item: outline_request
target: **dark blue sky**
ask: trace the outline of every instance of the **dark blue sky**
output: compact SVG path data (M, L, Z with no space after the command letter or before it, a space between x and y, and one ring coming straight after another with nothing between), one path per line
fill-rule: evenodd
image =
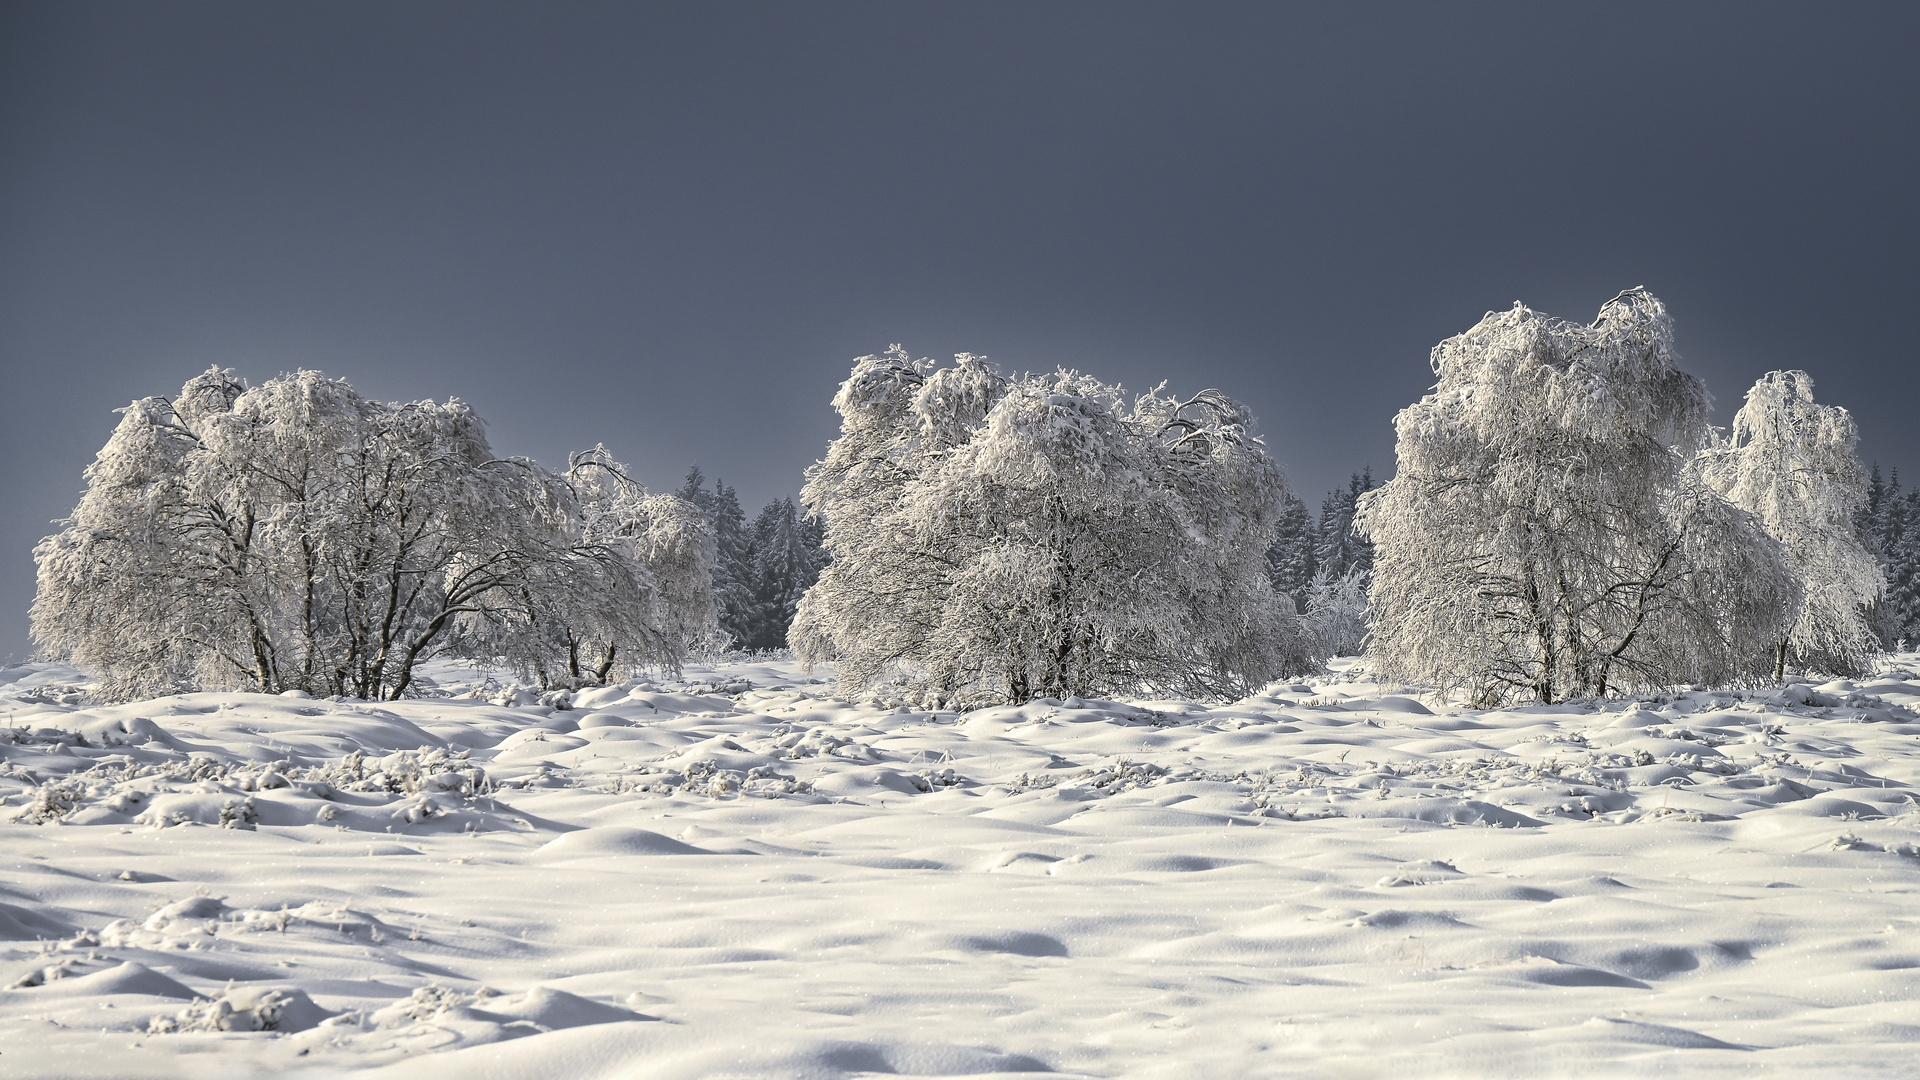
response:
M919 355L983 352L1011 370L1075 366L1131 386L1219 387L1253 405L1271 447L1310 502L1364 463L1391 472L1393 413L1429 387L1429 347L1513 300L1581 321L1622 288L1643 283L1670 304L1686 364L1716 392L1722 424L1760 373L1799 366L1860 419L1863 457L1920 471L1920 356L1904 323L1917 291L1920 6L1909 4L1078 4L82 3L12 2L0 8L0 371L11 407L0 431L0 653L25 653L32 545L72 504L119 407L219 363L254 380L315 366L383 399L461 396L487 417L496 449L552 462L602 440L654 487L672 488L692 462L736 485L748 507L793 491L836 427L827 403L852 357L901 341Z

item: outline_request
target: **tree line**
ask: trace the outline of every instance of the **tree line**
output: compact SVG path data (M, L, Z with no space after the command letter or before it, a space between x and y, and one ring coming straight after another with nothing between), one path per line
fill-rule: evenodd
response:
M795 499L774 499L749 521L733 489L693 468L676 494L649 493L601 446L572 455L563 473L492 453L471 410L457 401L380 404L312 371L251 387L214 368L170 398L135 401L92 466L80 506L39 548L34 633L46 652L96 669L104 695L130 697L198 687L396 697L412 692L417 665L438 656L504 663L548 686L587 684L681 663L691 650L792 648L806 662L837 664L843 692L942 707L1102 694L1233 697L1364 649L1381 677L1438 687L1482 704L1590 696L1686 683L1751 684L1798 671L1855 674L1885 645L1920 632L1920 495L1861 469L1851 415L1815 401L1805 372L1771 372L1754 385L1728 430L1710 428L1705 385L1679 368L1666 307L1636 288L1581 325L1514 306L1435 346L1433 391L1397 415L1396 472L1383 484L1365 469L1310 511L1265 449L1246 407L1219 391L1130 393L1079 371L1011 375L968 353L944 365L894 349L857 359L832 402L842 426Z
M729 646L746 651L769 651L787 648L789 628L801 598L814 583L826 562L823 522L802 512L791 497L773 500L748 522L733 488L716 479L710 489L701 470L692 466L676 496L699 508L714 531L716 550L711 577L717 625Z
M1920 489L1902 490L1897 469L1884 479L1877 464L1872 469L1866 492L1855 519L1857 532L1881 564L1885 583L1883 601L1874 608L1871 621L1884 647L1905 650L1920 642Z
M1290 491L1284 497L1274 540L1267 553L1269 577L1276 591L1291 600L1317 655L1329 657L1359 654L1365 647L1369 604L1366 592L1373 564L1373 546L1354 526L1359 498L1376 486L1370 466L1353 475L1346 486L1331 491L1323 498L1317 519L1310 514L1305 503Z

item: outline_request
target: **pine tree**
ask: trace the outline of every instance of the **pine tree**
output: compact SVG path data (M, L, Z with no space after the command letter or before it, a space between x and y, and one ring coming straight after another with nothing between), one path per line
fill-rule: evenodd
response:
M1877 548L1884 553L1891 553L1902 541L1906 530L1905 497L1901 490L1898 469L1891 469L1889 481L1876 507L1873 522Z
M1879 629L1886 647L1898 647L1903 640L1910 649L1920 644L1920 488L1895 497L1899 489L1891 488L1884 509L1884 530L1886 589Z
M1352 476L1346 488L1333 490L1323 500L1317 528L1316 569L1323 571L1330 580L1340 580L1357 574L1362 579L1372 569L1374 555L1373 545L1353 526L1360 496L1377 487L1369 466Z
M1857 536L1863 546L1877 557L1884 555L1878 524L1882 506L1888 495L1888 488L1882 477L1878 463L1874 462L1871 467L1863 501L1853 515L1853 522Z
M712 588L718 628L739 648L754 635L753 614L754 566L753 538L734 490L716 477L711 489L706 488L704 473L695 465L690 468L682 487L676 494L702 509L713 531L716 551L712 574Z
M1307 608L1308 590L1314 582L1318 566L1316 555L1318 538L1312 518L1304 501L1288 490L1277 522L1275 539L1267 552L1268 572L1275 592L1292 600L1296 613L1304 614Z
M763 651L787 647L788 631L801 597L816 582L822 563L814 529L809 528L790 497L770 502L755 519L751 537L753 561L753 587L749 630L742 647Z
M1920 553L1909 539L1920 522L1915 513L1915 492L1902 492L1897 468L1890 471L1889 478L1883 482L1877 462L1870 472L1866 501L1855 517L1863 545L1875 556L1884 584L1883 598L1869 611L1868 619L1882 649L1895 649L1904 639L1910 646L1920 642Z

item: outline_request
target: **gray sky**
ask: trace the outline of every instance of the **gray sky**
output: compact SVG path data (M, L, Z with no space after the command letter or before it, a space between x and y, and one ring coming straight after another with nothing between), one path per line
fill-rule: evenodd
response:
M82 472L131 398L168 393L212 363L257 381L314 366L382 399L461 396L487 418L496 450L551 462L602 440L655 488L673 488L691 462L737 486L748 509L794 490L837 426L827 403L853 357L900 341L917 354L985 353L1010 370L1074 366L1129 386L1219 387L1255 408L1270 446L1310 503L1361 465L1392 472L1392 414L1428 389L1430 346L1515 300L1583 322L1620 289L1644 283L1673 310L1685 364L1716 392L1722 424L1760 373L1799 366L1860 419L1862 454L1920 480L1916 345L1898 320L1916 295L1920 5L1044 4L83 3L0 5L0 370L12 407L0 433L0 653L26 654L33 544L77 500Z

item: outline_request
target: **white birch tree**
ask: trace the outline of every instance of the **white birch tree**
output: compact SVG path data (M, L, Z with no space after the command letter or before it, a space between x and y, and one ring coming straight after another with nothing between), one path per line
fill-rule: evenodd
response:
M1751 388L1728 433L1718 434L1694 461L1703 481L1734 504L1756 515L1785 549L1787 562L1803 586L1804 601L1789 615L1787 632L1776 643L1775 678L1783 678L1789 661L1809 670L1848 675L1861 673L1879 647L1866 613L1881 597L1885 583L1873 555L1862 545L1853 519L1867 497L1865 472L1853 451L1859 435L1847 409L1815 403L1811 378L1803 371L1768 372Z
M1359 656L1365 649L1369 624L1370 607L1367 591L1370 570L1356 567L1337 577L1324 569L1315 576L1305 591L1307 609L1304 615L1304 629L1316 657Z
M1182 402L1155 390L1128 402L1118 389L1072 371L1008 380L979 358L962 353L951 368L913 360L899 349L860 359L836 399L844 430L811 474L803 499L825 522L831 563L801 603L794 634L803 658L839 660L843 683L859 690L893 670L924 700L951 704L1154 690L1206 696L1236 696L1307 663L1291 604L1272 592L1265 561L1286 486L1239 405L1212 390Z
M578 506L566 485L531 462L495 459L471 410L457 401L389 405L365 400L344 382L303 370L248 389L230 372L214 369L188 383L174 401L156 397L134 402L87 473L88 489L64 529L35 549L40 581L33 610L33 634L46 651L99 671L106 696L135 697L193 687L394 698L407 694L418 664L475 638L461 630L526 611L526 597L561 582L630 593L635 585L605 548L581 541Z
M1529 697L1544 701L1686 682L1723 683L1766 676L1785 612L1797 603L1798 586L1783 553L1757 520L1690 479L1686 465L1704 437L1708 400L1704 385L1675 366L1671 320L1657 299L1637 288L1619 295L1586 327L1546 317L1517 304L1433 349L1434 391L1396 417L1398 469L1393 481L1360 498L1359 526L1375 545L1371 650L1379 672L1396 679L1461 690L1482 704Z
M605 682L618 664L628 671L649 667L676 671L692 647L717 629L714 587L716 544L714 529L698 505L674 495L649 493L601 446L573 455L568 477L581 504L581 537L590 550L614 552L642 587L645 599L624 612L624 621L612 621L608 614L619 609L611 595L577 602L569 624L579 641L594 641L596 659L587 675L595 682Z

